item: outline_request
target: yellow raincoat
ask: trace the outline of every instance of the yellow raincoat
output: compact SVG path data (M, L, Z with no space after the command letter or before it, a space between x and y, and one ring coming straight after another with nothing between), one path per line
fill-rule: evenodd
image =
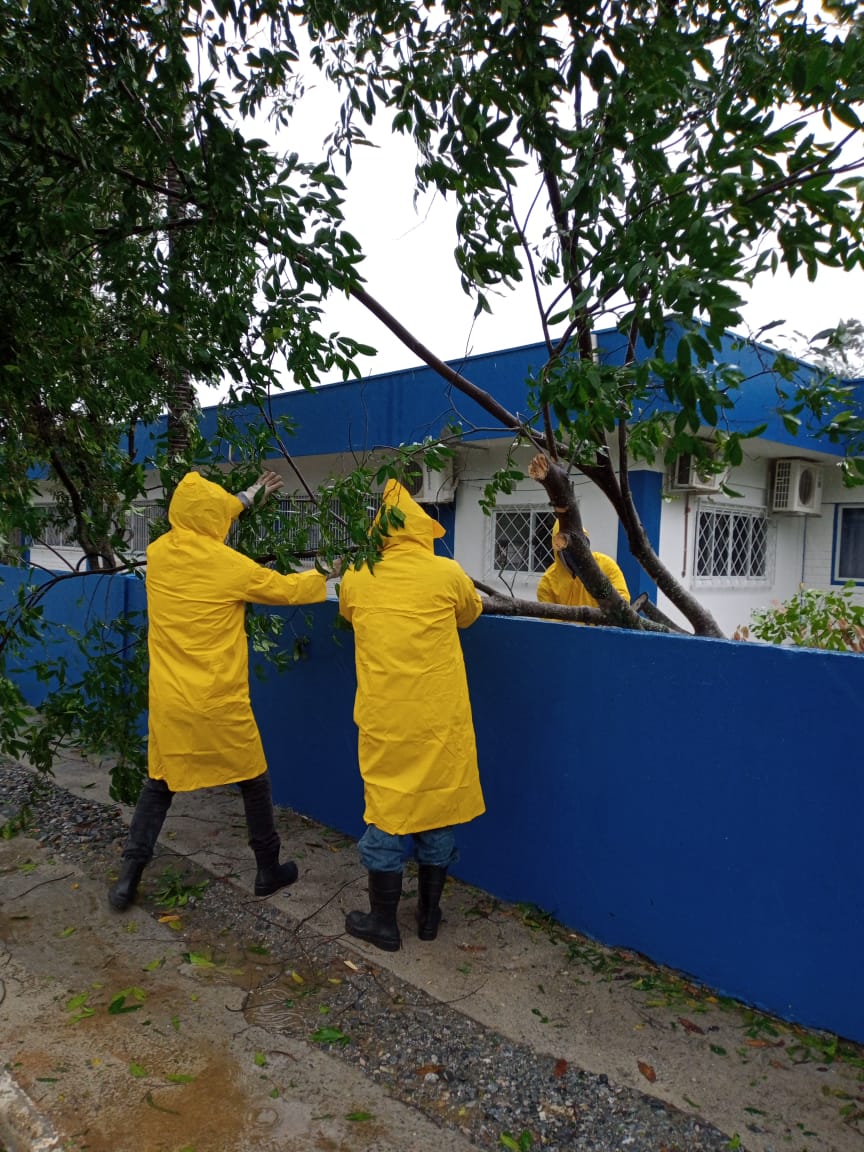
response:
M560 553L556 552L554 563L546 570L539 583L537 591L538 601L564 605L598 607L598 601L589 594L581 580L572 576L561 558ZM597 552L592 552L595 562L622 598L629 604L630 596L623 573L615 561L607 555ZM553 537L559 532L559 525L556 519L552 532Z
M433 542L445 532L397 482L387 482L383 503L397 507L405 514L405 525L385 537L382 558L371 571L366 567L345 571L340 587L340 613L354 628L357 680L354 720L359 730L359 764L364 783L365 822L393 835L418 832L467 822L486 811L479 778L475 738L464 661L457 628L469 627L481 614L482 604L470 578L454 560L434 555Z
M326 599L326 577L315 571L286 576L263 567L223 543L233 522L244 508L239 499L196 473L188 473L179 483L168 508L171 530L148 546L146 578L149 631L149 777L164 780L172 791L186 791L250 779L263 773L267 767L249 696L248 655L244 606L246 602L274 605L315 603Z

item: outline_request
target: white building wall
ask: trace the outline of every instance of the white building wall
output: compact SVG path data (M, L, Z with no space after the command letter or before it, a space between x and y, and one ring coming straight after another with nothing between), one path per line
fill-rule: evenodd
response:
M750 455L727 479L727 484L740 495L736 497L690 493L664 497L660 538L660 555L675 576L713 616L724 633L730 637L740 627L750 623L753 612L789 598L799 589L803 574L803 553L804 531L801 517L775 516L768 510L770 464L767 459ZM768 562L765 580L740 581L730 578L701 578L696 576L697 524L700 506L749 510L766 510L768 518ZM687 626L685 619L661 592L658 596L658 606L680 625Z
M832 588L832 560L835 547L836 508L840 505L864 505L864 488L844 489L835 460L823 462L823 498L820 516L769 515L769 558L767 579L743 584L730 580L704 580L694 576L697 519L700 506L768 509L770 460L752 455L727 481L741 496L733 498L722 494L665 494L661 511L659 554L672 573L711 612L726 636L750 622L753 611L790 599L802 586ZM512 450L507 440L460 444L456 456L455 532L444 541L470 576L505 594L534 599L540 573L498 573L494 565L494 520L480 508L485 486L508 459L527 476L516 484L512 493L498 495L497 506L548 509L545 490L526 475L534 450L525 446ZM572 478L584 525L589 532L593 549L617 558L618 521L610 504L596 486L576 473ZM351 452L303 459L298 464L312 489L355 468L359 462ZM76 549L31 547L31 562L53 570L74 567L82 557ZM284 494L305 494L289 464L276 458L269 464L284 476ZM684 628L688 621L659 593L658 606ZM864 588L855 596L864 604Z

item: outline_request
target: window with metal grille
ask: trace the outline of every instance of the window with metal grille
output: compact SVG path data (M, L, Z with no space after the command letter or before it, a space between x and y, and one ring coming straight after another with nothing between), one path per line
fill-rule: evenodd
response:
M33 543L51 548L76 547L76 541L73 527L53 524L45 524L40 528L38 536L33 538Z
M147 501L134 504L127 516L127 547L132 553L141 554L145 552L151 537L150 530L154 522L167 518L167 510L164 501Z
M150 541L150 528L154 522L167 516L163 501L143 501L133 505L126 515L126 546L132 553L144 553ZM60 524L44 524L32 542L51 548L79 548L74 525L70 523Z
M279 535L284 538L290 547L301 553L316 553L321 545L320 525L316 522L317 505L310 497L281 497L278 502L278 520L276 525ZM341 546L351 545L350 535L347 529L334 520L330 528L330 540L337 550ZM369 523L373 520L381 504L381 495L373 493L369 495L366 507ZM342 516L342 507L337 499L328 504L328 510L336 517ZM238 522L234 522L227 542L235 547L239 531ZM303 556L310 566L314 561L314 556Z
M768 520L765 510L746 510L700 505L697 512L696 549L694 572L696 579L705 582L739 583L768 581L769 572L769 547Z
M839 511L838 526L839 538L836 556L834 579L838 581L864 581L864 506L840 506Z
M552 529L556 518L554 512L540 508L527 507L497 509L493 514L494 525L493 538L493 564L496 571L542 574L553 561L551 542Z

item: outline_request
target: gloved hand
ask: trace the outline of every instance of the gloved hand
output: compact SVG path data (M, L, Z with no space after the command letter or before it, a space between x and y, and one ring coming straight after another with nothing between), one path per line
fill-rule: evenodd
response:
M255 503L256 497L263 488L264 500L283 486L283 479L279 474L273 471L268 471L261 474L258 480L237 495L244 507L248 509Z

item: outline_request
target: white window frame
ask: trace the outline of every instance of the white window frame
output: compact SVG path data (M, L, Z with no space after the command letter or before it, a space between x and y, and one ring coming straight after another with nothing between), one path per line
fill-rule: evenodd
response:
M860 585L864 585L864 570L859 576L845 575L841 572L841 560L845 513L850 512L856 512L860 514L858 518L864 527L864 503L850 503L836 506L834 551L832 567L832 583L842 585L851 582Z
M693 545L692 582L695 588L741 588L754 587L763 588L773 584L774 568L776 552L776 526L764 507L728 505L702 499L696 503L692 541ZM748 559L748 573L744 575L733 574L729 571L734 532L730 531L724 547L727 551L726 565L712 564L712 568L725 567L725 572L714 571L703 574L699 574L701 528L703 517L712 517L716 522L721 517L729 517L737 519L763 523L765 533L764 558L764 571L756 576L749 570L750 564Z

